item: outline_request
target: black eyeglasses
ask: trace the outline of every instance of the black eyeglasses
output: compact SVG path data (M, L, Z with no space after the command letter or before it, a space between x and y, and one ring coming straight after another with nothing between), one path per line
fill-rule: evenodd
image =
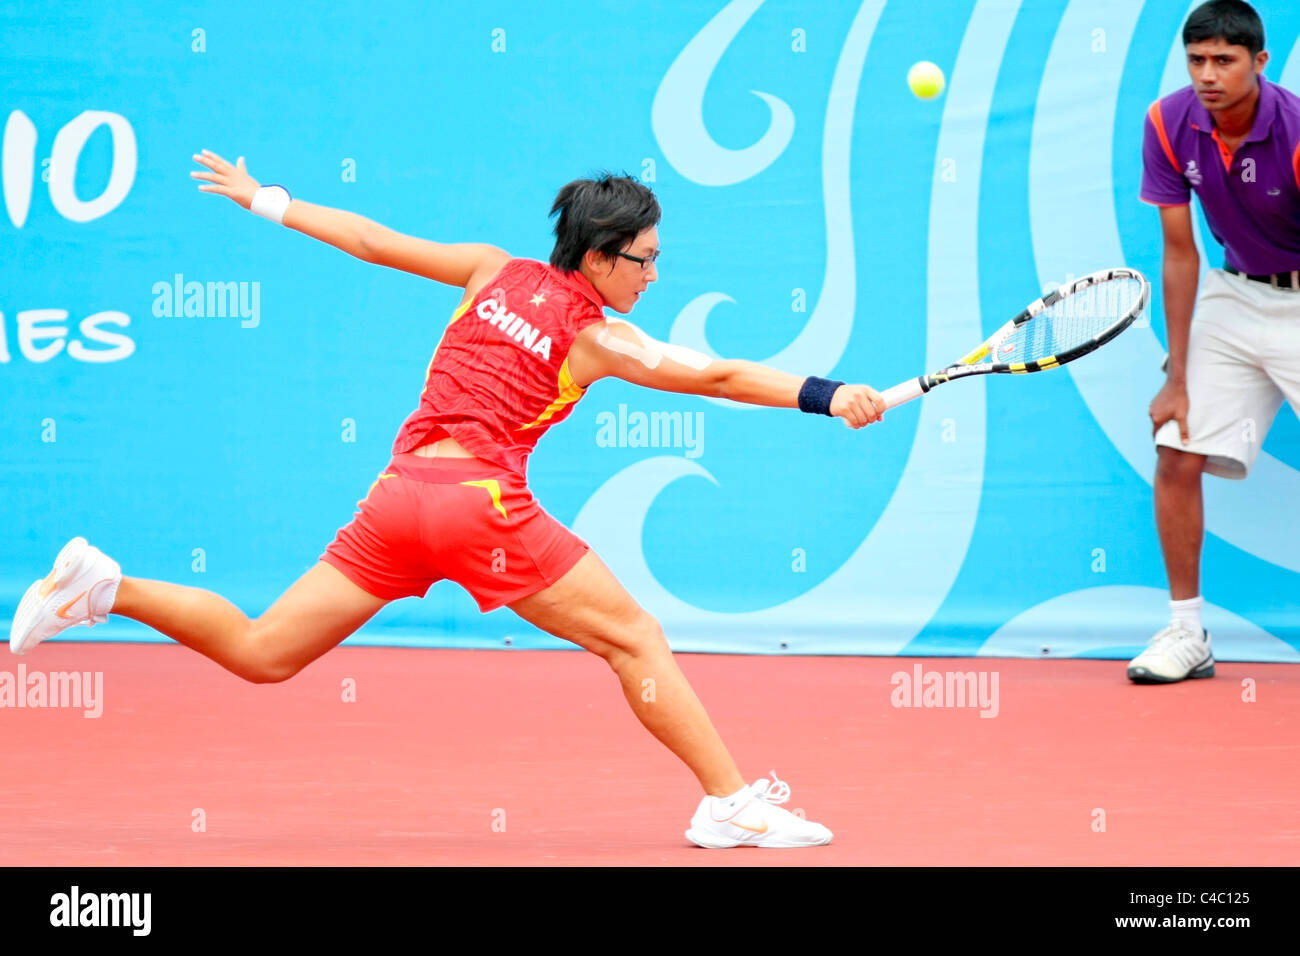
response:
M652 265L656 263L661 253L657 251L646 257L640 257L621 252L614 253L620 257L624 258L637 263L642 267L642 271L647 271Z

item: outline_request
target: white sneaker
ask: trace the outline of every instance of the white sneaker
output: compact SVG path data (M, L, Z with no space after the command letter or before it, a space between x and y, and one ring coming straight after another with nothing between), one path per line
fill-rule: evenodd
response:
M1146 649L1129 663L1127 677L1136 683L1159 683L1176 682L1190 678L1207 678L1216 675L1209 632L1203 630L1199 635L1194 628L1176 620L1154 636Z
M790 788L772 771L770 780L763 778L729 798L705 796L691 820L691 827L685 834L687 839L700 846L708 848L729 848L749 845L774 848L788 848L823 845L832 842L832 833L826 827L806 820L777 806L789 800Z
M105 621L112 606L122 577L119 565L81 537L75 537L62 548L49 575L31 585L20 602L11 626L10 647L13 654L24 655L41 642L71 626L81 625L90 626Z

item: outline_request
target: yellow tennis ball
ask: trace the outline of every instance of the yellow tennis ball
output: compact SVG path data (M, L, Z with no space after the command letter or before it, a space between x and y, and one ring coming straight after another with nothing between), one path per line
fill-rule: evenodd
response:
M935 63L927 61L920 61L913 65L909 71L907 78L909 86L914 95L923 100L933 99L943 92L945 85L945 80L943 72Z

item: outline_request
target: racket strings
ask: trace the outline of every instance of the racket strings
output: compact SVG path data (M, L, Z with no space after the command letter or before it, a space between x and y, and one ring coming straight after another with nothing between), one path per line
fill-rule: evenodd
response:
M1142 283L1134 278L1121 277L1091 284L1066 295L1015 329L1000 345L992 359L997 362L1016 363L1036 361L1068 352L1092 341L1120 322L1137 306L1142 293Z

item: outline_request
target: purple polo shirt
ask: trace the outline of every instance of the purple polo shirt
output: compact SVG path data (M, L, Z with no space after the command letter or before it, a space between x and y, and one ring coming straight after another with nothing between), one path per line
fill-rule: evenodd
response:
M1146 119L1143 152L1143 174L1140 199L1159 206L1187 205L1192 189L1197 193L1212 233L1225 249L1227 264L1247 274L1269 274L1300 269L1300 97L1260 76L1260 91L1255 120L1248 135L1231 154L1219 138L1209 111L1201 105L1190 85L1152 104Z

